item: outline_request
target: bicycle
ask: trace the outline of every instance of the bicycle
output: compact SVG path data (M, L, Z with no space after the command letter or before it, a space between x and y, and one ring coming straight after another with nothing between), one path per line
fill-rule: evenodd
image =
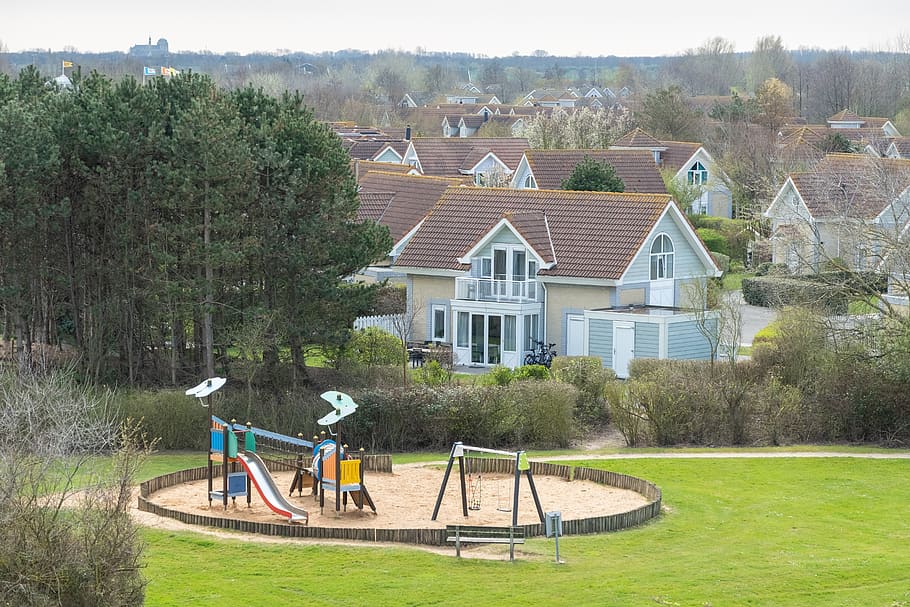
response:
M556 353L554 349L555 343L545 344L544 342L535 340L536 348L527 353L524 359L524 365L542 365L550 369L552 361L556 356Z

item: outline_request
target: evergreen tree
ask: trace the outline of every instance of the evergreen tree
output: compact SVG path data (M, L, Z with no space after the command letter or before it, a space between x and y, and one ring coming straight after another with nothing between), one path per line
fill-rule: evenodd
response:
M587 155L574 169L570 177L562 182L562 190L615 192L624 192L624 183L616 174L614 168L605 161L597 161Z

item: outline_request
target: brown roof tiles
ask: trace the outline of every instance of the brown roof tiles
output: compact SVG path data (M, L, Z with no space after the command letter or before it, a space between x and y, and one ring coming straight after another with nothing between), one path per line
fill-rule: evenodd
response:
M669 195L557 191L549 190L514 190L494 188L452 187L447 189L418 231L405 247L396 264L403 267L461 270L467 269L457 259L463 256L504 217L510 217L515 226L546 260L548 254L543 229L547 227L551 248L549 254L555 258L556 266L540 271L540 275L594 279L619 279L670 202Z
M374 213L380 199L374 195L386 195L391 193L392 197L378 217L370 217L389 228L393 240L397 242L419 223L433 207L447 187L459 184L458 180L435 177L428 177L376 171L370 171L361 175L359 182L362 206L364 202L363 196L367 195L367 208L361 211L361 215L368 217L370 213Z
M418 157L424 175L447 176L457 176L462 174L461 170L471 168L473 164L465 168L466 160L470 157L480 160L483 156L479 156L481 150L485 150L484 156L490 151L511 170L516 169L524 152L529 146L526 138L484 138L480 137L460 138L415 138L411 140Z
M813 217L848 218L870 220L878 216L910 186L910 160L878 158L860 154L829 154L809 172L790 173L790 177L800 196Z
M538 189L560 189L564 180L570 177L575 167L587 157L609 163L623 182L626 192L645 193L666 193L666 189L658 168L650 151L643 149L620 149L616 150L602 149L584 150L569 149L565 150L526 150L525 155L532 170Z

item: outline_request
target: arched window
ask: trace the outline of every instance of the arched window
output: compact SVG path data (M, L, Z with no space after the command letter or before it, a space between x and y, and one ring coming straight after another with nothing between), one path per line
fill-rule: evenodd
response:
M708 178L708 172L704 166L700 162L696 161L690 168L688 172L688 183L695 185L703 185L707 184Z
M525 188L529 189L533 188L533 178L531 174L526 175L525 184Z
M650 253L650 279L655 280L673 278L674 251L673 244L670 238L667 234L659 234L653 241Z

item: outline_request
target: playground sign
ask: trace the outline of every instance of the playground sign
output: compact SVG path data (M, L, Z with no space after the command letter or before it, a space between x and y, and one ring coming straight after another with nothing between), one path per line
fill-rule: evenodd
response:
M358 406L349 395L336 391L328 391L321 394L321 398L327 401L333 405L334 410L318 420L317 423L321 425L332 425L355 412Z
M214 377L205 380L196 386L188 389L184 392L188 396L194 396L201 399L210 395L225 385L226 381L226 378L218 377Z

